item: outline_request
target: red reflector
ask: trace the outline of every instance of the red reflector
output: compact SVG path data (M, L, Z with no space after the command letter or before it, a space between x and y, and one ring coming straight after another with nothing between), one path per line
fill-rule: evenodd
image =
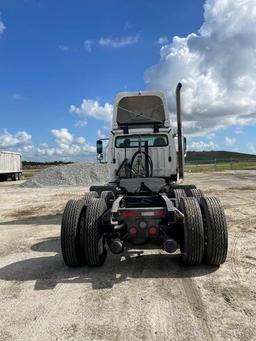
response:
M158 233L158 229L155 227L153 226L149 228L149 234L153 236L157 234Z
M126 210L128 211L121 211L120 214L122 217L127 218L132 217L136 217L140 216L140 212L136 211L130 211Z
M133 236L137 234L137 229L135 227L131 227L129 230L129 234Z

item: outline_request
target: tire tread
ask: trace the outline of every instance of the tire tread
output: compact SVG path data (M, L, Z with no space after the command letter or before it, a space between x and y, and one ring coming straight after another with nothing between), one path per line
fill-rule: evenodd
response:
M193 197L200 201L201 197L204 197L204 194L202 190L198 189L190 189L189 191L189 195L187 196L192 197Z
M199 204L196 199L191 197L181 198L180 208L184 215L184 243L182 251L182 258L183 262L189 265L197 265L201 264L203 258L204 252L204 238L203 221L201 212Z
M176 200L177 200L176 203L176 207L179 208L180 204L181 197L182 198L187 197L187 195L184 189L174 189L173 191L173 195Z
M86 217L84 229L85 229L84 234L84 247L85 257L88 265L93 266L99 266L103 264L105 260L106 256L106 249L104 249L103 254L99 256L98 249L98 239L102 236L98 222L99 217L103 214L107 207L106 208L105 200L101 198L92 198L88 205L86 213Z
M200 199L200 203L205 223L205 234L207 238L207 244L205 252L205 258L207 262L211 265L215 265L217 266L225 262L227 256L228 246L228 239L227 224L224 209L220 201L217 197L204 197Z
M79 242L80 234L80 228L79 224L82 211L86 208L83 200L69 200L67 203L62 216L61 231L61 247L63 259L66 265L73 267L78 266L82 264L82 260Z

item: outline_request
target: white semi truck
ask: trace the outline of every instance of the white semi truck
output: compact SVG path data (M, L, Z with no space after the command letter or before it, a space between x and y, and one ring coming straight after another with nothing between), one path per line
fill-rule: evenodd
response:
M203 262L217 266L225 262L228 248L227 224L224 209L219 199L215 197L208 197L194 185L183 184L184 170L185 139L182 132L181 107L180 96L181 86L180 82L176 89L177 119L177 131L170 123L169 112L165 96L159 91L122 93L118 95L114 106L112 127L109 139L107 158L107 163L109 170L109 181L105 184L91 187L81 200L70 200L67 204L63 213L61 229L61 245L64 262L69 266L77 266L81 265L98 266L103 264L109 251L115 254L122 253L125 249L148 247L162 249L168 253L172 253L179 249L183 263L190 265L198 265ZM97 140L97 153L102 159L103 141ZM178 137L178 152L177 154L174 140Z
M22 164L21 155L20 153L5 151L0 151L0 181L6 181L10 179L14 181L20 180L22 173Z

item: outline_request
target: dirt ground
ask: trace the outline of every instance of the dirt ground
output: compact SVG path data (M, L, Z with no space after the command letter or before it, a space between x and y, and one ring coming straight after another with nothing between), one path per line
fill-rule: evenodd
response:
M77 198L84 192L85 188L53 188L31 189L19 187L18 183L10 182L0 184L0 340L161 340L256 340L256 171L232 171L220 173L187 174L188 183L194 183L208 195L218 195L224 204L227 216L229 229L229 252L227 262L219 268L211 267L203 265L199 267L185 267L180 261L179 254L169 255L159 250L129 251L120 257L109 254L105 266L95 269L86 267L77 269L68 269L63 263L60 253L60 243L59 238L61 215L65 202L70 198Z

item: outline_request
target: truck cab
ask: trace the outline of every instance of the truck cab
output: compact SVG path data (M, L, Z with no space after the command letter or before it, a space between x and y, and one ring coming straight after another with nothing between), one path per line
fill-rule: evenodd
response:
M133 177L153 177L177 180L177 155L174 140L174 133L170 124L170 117L166 99L163 93L156 91L147 91L145 92L123 92L118 94L115 103L113 113L112 127L107 150L107 161L109 168L109 182L116 182L119 178ZM99 157L102 151L102 146L99 140L97 146L97 150ZM137 159L133 156L137 154Z

